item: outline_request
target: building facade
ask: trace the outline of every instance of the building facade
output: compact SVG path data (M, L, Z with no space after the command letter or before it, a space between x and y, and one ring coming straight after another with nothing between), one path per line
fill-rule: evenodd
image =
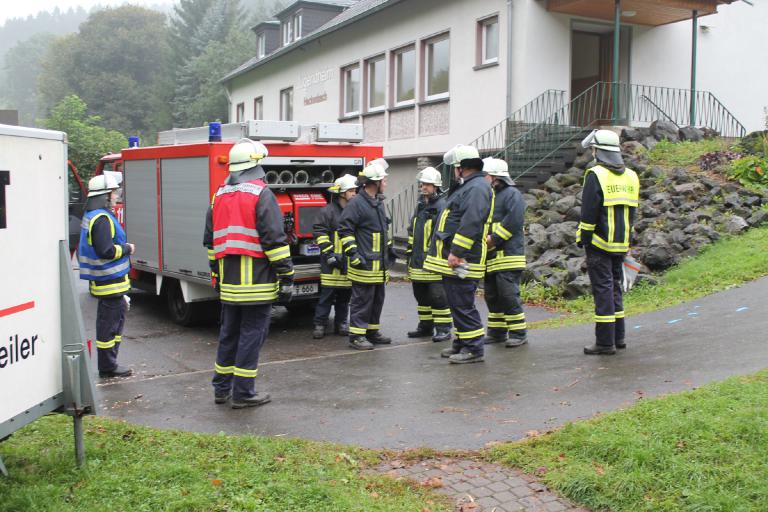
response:
M310 123L326 121L363 123L367 142L381 144L393 167L390 187L394 192L413 182L418 167L439 162L438 157L453 145L470 142L549 89L562 92L566 102L598 83L613 81L615 0L299 0L275 16L276 20L255 27L256 56L222 79L231 100L231 120L280 119ZM768 4L726 0L621 0L618 79L622 82L683 89L691 88L692 34L692 7L698 8L696 89L710 91L750 130L764 128L763 106L768 106L766 50L759 40L768 20Z

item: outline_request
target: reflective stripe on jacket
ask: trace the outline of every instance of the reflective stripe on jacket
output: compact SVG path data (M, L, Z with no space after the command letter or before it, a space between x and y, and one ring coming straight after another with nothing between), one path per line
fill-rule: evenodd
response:
M319 214L316 222L313 227L313 233L321 251L320 261L321 265L321 285L326 287L341 288L351 288L351 282L348 277L341 239L337 230L343 209L336 198L334 200L323 208ZM332 255L338 255L343 266L341 269L330 266L327 261Z
M442 276L424 269L424 263L427 256L435 225L445 207L446 201L441 197L427 198L420 196L417 207L408 228L408 244L406 252L408 256L408 278L413 281L421 282L442 280Z
M103 298L121 295L130 291L130 282L128 276L130 269L130 261L126 249L127 238L124 230L116 218L107 209L99 208L85 212L81 223L80 238L78 249L78 257L80 278L89 281L89 290L93 296ZM94 244L94 239L109 239L112 244L109 254L115 254L112 259L101 257ZM97 233L98 230L108 230L108 233Z
M352 198L342 213L339 229L339 233L346 257L349 278L353 283L370 284L377 284L386 283L389 279L390 250L392 243L388 235L389 220L387 217L381 197L373 198L362 189L359 194Z
M513 186L502 183L495 193L494 210L490 234L495 246L489 252L487 258L487 272L492 273L507 270L523 270L526 265L524 250L525 245L524 234L524 221L526 205L521 193Z
M214 254L217 259L227 255L245 255L260 259L266 257L256 225L255 212L262 192L267 186L262 180L258 179L249 182L234 184L226 183L219 188L213 199L213 248Z

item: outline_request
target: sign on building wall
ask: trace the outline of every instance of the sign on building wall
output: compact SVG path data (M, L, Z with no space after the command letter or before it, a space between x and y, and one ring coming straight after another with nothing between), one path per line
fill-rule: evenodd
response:
M303 104L307 106L327 101L328 97L327 89L328 83L333 80L335 76L335 72L333 68L330 68L306 75L300 74L299 79L300 86L303 91Z

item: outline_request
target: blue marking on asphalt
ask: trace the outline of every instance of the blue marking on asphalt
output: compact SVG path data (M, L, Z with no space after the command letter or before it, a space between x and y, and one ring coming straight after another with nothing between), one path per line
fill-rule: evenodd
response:
M639 329L643 326L639 325L636 325L635 324L634 329Z
M741 312L745 311L749 309L749 307L744 306L746 307L741 307L736 310L736 312Z
M697 316L700 314L697 312L690 312L689 311L688 316Z
M671 320L666 323L670 324L674 324L679 322L683 320L681 319L673 319L675 320Z

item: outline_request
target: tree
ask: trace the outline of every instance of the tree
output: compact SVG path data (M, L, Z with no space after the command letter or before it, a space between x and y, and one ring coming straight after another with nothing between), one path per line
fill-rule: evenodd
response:
M53 108L49 118L42 120L42 124L45 128L66 132L68 139L68 156L84 179L91 177L100 158L105 154L119 152L127 146L127 138L120 132L107 129L100 125L100 116L89 116L87 112L88 108L85 102L76 95L71 95L66 97L57 105Z
M4 99L4 103L9 107L19 111L21 125L32 125L37 117L37 100L35 92L38 87L38 78L41 71L42 62L46 53L55 37L49 34L38 34L24 41L18 43L5 54L4 77L0 89Z

